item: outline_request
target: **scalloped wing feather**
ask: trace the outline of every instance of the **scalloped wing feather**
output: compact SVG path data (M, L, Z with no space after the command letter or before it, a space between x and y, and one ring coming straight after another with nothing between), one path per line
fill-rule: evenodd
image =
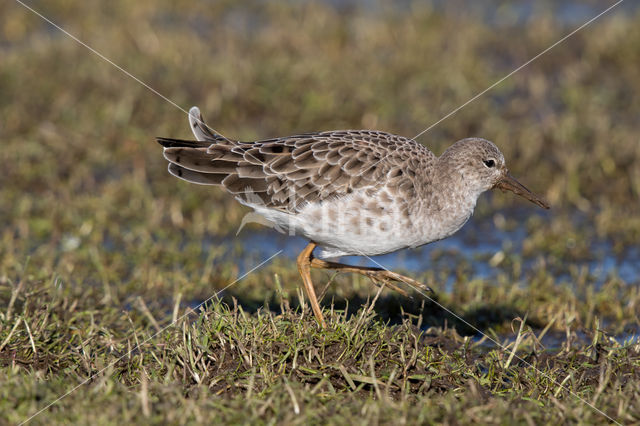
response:
M210 131L204 122L198 110L194 106L188 115L197 142L162 138L157 139L164 147L164 156L170 163L169 172L175 176L193 183L222 186L241 201L250 204L258 200L268 207L291 213L297 212L306 204L348 195L359 189L377 189L383 186L393 186L400 197L415 195L417 182L416 176L422 174L436 158L426 147L411 139L382 132L362 130L328 131L253 142L232 141Z

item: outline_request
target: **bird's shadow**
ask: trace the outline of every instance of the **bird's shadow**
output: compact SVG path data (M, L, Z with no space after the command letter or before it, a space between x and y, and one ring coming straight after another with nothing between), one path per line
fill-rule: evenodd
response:
M382 294L375 302L373 309L379 319L391 325L401 324L407 317L414 318L420 318L421 327L455 328L460 335L477 335L488 329L508 324L515 318L524 317L525 313L512 306L503 304L481 305L464 312L457 312L458 308L450 307L440 302L437 294L429 295L430 299L425 299L416 294L411 298L393 294ZM289 309L300 310L298 298L290 298L285 305L275 293L266 300L257 300L243 294L225 294L222 301L230 305L235 304L241 307L245 312L254 313L260 309L266 309L277 314L283 313L283 309ZM368 297L356 295L345 298L329 291L320 303L324 310L331 308L338 311L346 312L346 318L356 315L365 307L371 306L374 293Z

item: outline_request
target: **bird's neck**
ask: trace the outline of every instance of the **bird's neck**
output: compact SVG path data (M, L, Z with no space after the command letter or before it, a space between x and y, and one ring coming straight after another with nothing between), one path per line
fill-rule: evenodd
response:
M480 194L467 184L459 169L438 165L433 170L433 174L429 180L430 184L421 189L422 199L419 216L431 223L439 224L436 228L428 232L435 240L446 238L461 228L473 213L478 198ZM425 223L418 225L424 227Z

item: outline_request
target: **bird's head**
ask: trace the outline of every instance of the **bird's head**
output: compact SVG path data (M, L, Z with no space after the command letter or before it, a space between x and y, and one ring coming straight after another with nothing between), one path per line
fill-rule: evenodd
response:
M504 190L509 190L543 208L549 209L548 203L539 196L533 193L515 179L509 172L506 166L504 157L496 145L489 141L481 138L468 138L459 141L450 146L439 158L439 162L442 166L441 173L448 173L459 177L470 192L478 195L487 190L497 188Z

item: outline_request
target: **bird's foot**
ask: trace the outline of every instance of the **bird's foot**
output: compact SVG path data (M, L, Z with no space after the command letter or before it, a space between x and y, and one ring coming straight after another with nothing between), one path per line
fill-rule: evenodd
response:
M433 290L429 287L409 277L387 270L372 270L364 272L364 274L377 284L386 286L398 292L404 296L409 297L409 294L403 289L399 287L396 283L404 283L413 288L420 293L429 292L433 293Z

